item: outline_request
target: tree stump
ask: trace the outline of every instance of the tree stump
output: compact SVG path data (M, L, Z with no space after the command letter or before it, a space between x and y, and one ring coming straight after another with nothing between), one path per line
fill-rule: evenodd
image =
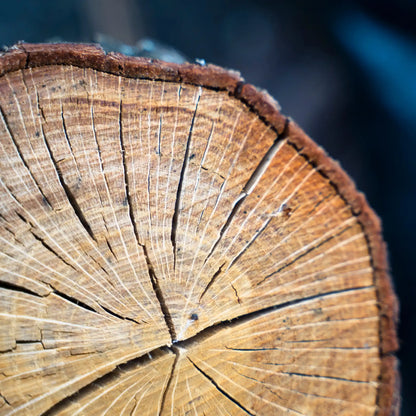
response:
M266 94L245 83L238 74L214 66L178 65L104 52L94 45L19 45L0 56L0 320L0 415L389 415L398 413L398 374L396 368L396 301L391 287L379 221L345 173L289 119L280 114L276 103Z

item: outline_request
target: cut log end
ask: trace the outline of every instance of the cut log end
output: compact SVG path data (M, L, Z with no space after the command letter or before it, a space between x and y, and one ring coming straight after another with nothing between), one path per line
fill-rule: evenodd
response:
M105 53L94 45L18 45L0 57L0 414L7 415L110 415L209 415L389 415L399 413L399 379L395 357L397 302L391 285L379 220L346 174L294 122L281 115L274 100L245 83L238 74L214 66L180 65Z

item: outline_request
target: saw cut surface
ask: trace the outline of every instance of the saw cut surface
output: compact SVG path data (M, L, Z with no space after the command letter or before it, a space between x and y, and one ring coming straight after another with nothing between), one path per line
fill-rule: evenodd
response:
M189 83L119 76L93 69L66 65L50 65L11 71L0 79L0 415L375 415L381 408L379 395L383 382L379 298L369 238L357 214L328 176L290 139L298 132L290 127L282 135L245 103L224 90Z

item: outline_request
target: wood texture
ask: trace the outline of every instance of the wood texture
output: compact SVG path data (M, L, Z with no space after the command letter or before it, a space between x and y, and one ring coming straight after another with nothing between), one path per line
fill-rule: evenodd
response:
M103 53L98 47L83 45L21 45L0 56L0 414L9 415L186 415L389 415L398 413L398 376L395 357L397 305L391 286L379 221L345 173L290 120L280 114L274 99L245 83L239 75L214 66L180 65Z

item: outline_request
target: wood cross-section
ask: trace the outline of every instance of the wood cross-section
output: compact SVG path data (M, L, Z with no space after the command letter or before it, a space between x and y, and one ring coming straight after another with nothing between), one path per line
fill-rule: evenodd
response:
M280 114L272 98L244 83L239 75L213 66L179 65L103 53L99 48L83 45L21 45L0 56L0 415L352 415L388 415L398 413L398 374L396 368L396 302L388 276L385 250L378 220L346 174L291 121Z

